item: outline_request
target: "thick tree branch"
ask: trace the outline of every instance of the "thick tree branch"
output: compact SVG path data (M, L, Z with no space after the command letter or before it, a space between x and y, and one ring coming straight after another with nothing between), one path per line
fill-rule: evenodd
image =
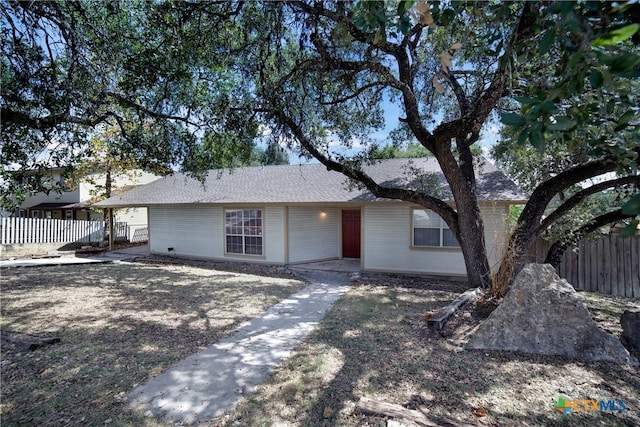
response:
M181 116L161 113L145 107L131 100L120 94L112 92L106 92L105 95L111 97L117 101L124 106L134 109L156 119L166 120L170 120L182 122L189 125L198 126L199 124L190 120L189 120L188 116Z
M399 90L405 89L405 84L398 80L388 68L377 62L373 61L346 61L335 58L330 54L328 49L316 32L311 35L311 40L325 64L324 68L332 70L351 71L362 72L367 70L379 75L391 86Z
M478 97L474 101L469 109L467 114L461 117L462 120L456 124L458 128L458 135L465 136L469 134L479 134L482 127L486 121L488 116L498 103L503 96L506 85L508 81L508 76L503 68L498 68L488 88ZM502 58L509 58L522 40L526 39L532 35L536 18L535 14L531 12L531 2L525 2L522 7L522 11L519 18L517 26L505 48L505 52ZM473 143L474 139L469 139L469 142ZM451 132L451 127L446 130Z
M0 114L4 123L14 123L26 126L33 129L37 129L43 131L48 129L52 129L61 124L68 123L89 127L93 127L109 118L113 114L107 113L91 118L86 118L74 116L67 114L50 115L43 117L33 117L25 113L7 108L2 106Z
M570 210L591 195L599 193L607 189L629 184L633 184L640 185L640 175L632 175L595 184L580 191L569 198L540 222L540 227L533 232L538 233L546 229L560 218L570 212Z
M439 74L448 82L456 97L460 111L460 116L464 117L468 115L470 108L470 104L468 99L462 87L458 81L452 73L444 72Z
M378 87L383 87L387 85L383 82L375 82L362 86L356 89L350 94L343 97L335 98L326 101L324 100L319 100L320 105L333 105L342 103L358 97L360 95L366 91Z
M519 221L524 230L541 230L538 226L545 209L554 196L564 189L588 179L616 170L618 166L616 156L610 155L602 158L586 162L565 170L541 184L533 191L520 217ZM640 156L640 147L634 150L636 156Z
M548 252L544 262L557 267L564 253L568 247L575 243L581 238L589 234L606 225L632 217L622 213L622 208L599 216L595 218L587 224L579 228L573 232L570 238L554 242Z
M420 60L417 51L417 47L419 42L422 35L423 25L417 24L411 29L407 35L403 40L401 46L408 50L411 57L411 65L410 67L411 81L413 81L418 72L420 64Z
M405 49L399 49L393 53L398 65L399 80L403 83L402 87L398 88L401 92L407 119L402 119L409 126L419 142L428 150L434 154L436 151L436 141L433 134L424 126L420 112L418 100L415 95L413 88L413 83L415 75L414 64L412 64Z
M359 168L348 167L347 165L330 159L319 151L300 126L282 110L274 111L279 122L289 128L302 147L306 150L329 170L338 172L353 180L362 184L373 194L377 197L404 201L417 204L433 210L445 220L454 234L458 237L460 232L458 226L458 216L454 209L441 200L418 191L407 189L386 187L378 184L367 174Z

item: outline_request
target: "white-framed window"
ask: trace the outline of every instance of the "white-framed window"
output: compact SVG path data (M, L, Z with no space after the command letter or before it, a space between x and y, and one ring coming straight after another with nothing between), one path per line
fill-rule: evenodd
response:
M430 210L424 210L414 209L412 212L412 244L416 247L459 247L459 244L454 235L444 220L434 212Z
M225 251L232 254L259 255L263 255L263 212L259 209L244 209L240 210L225 210L225 230L226 242Z

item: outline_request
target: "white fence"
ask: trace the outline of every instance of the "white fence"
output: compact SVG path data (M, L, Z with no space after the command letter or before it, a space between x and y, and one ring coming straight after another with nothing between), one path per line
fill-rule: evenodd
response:
M6 245L32 243L58 243L81 242L98 242L103 240L104 234L104 222L100 221L67 220L57 219L43 219L8 217L2 217L0 220L0 244Z
M148 233L148 227L137 227L132 234L129 230L128 236L128 240L133 243L149 242L147 241L149 240Z

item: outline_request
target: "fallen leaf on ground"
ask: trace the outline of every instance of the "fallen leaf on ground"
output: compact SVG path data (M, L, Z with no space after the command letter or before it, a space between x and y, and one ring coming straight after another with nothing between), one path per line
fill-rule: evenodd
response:
M324 411L323 412L323 417L326 418L330 418L333 414L334 411L329 407L325 407Z
M488 414L485 408L481 407L479 407L474 410L474 415L477 417L484 417L488 416Z

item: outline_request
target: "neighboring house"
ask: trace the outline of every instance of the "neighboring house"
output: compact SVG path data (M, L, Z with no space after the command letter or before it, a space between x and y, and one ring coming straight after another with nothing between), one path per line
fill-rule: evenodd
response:
M466 274L463 257L456 240L440 217L420 206L400 201L375 198L369 191L353 189L342 174L329 171L321 164L256 167L211 171L204 183L180 174L169 176L97 203L98 207L148 207L150 252L202 258L276 264L290 264L344 258L359 258L362 270L436 274L461 277ZM507 235L509 205L523 203L527 197L516 185L486 160L482 159L477 172L478 198L484 219L486 242L491 263L495 264L501 255ZM423 180L447 199L448 189L435 159L391 159L366 167L366 171L379 182L389 186L404 180L418 167L426 174Z
M15 211L12 215L21 217L78 220L103 220L103 210L92 208L91 203L96 197L96 186L86 180L76 183L65 182L64 168L52 168L46 172L39 182L31 184L36 188L63 188L62 192L51 190L48 195L44 190L26 198ZM125 209L116 211L115 222L126 222L132 230L147 226L147 213L145 208ZM113 187L118 189L129 188L134 185L146 184L160 177L143 171L137 171L129 176L125 174L113 176ZM102 182L101 175L97 174L92 177L95 182ZM36 175L28 176L24 179L35 179Z

